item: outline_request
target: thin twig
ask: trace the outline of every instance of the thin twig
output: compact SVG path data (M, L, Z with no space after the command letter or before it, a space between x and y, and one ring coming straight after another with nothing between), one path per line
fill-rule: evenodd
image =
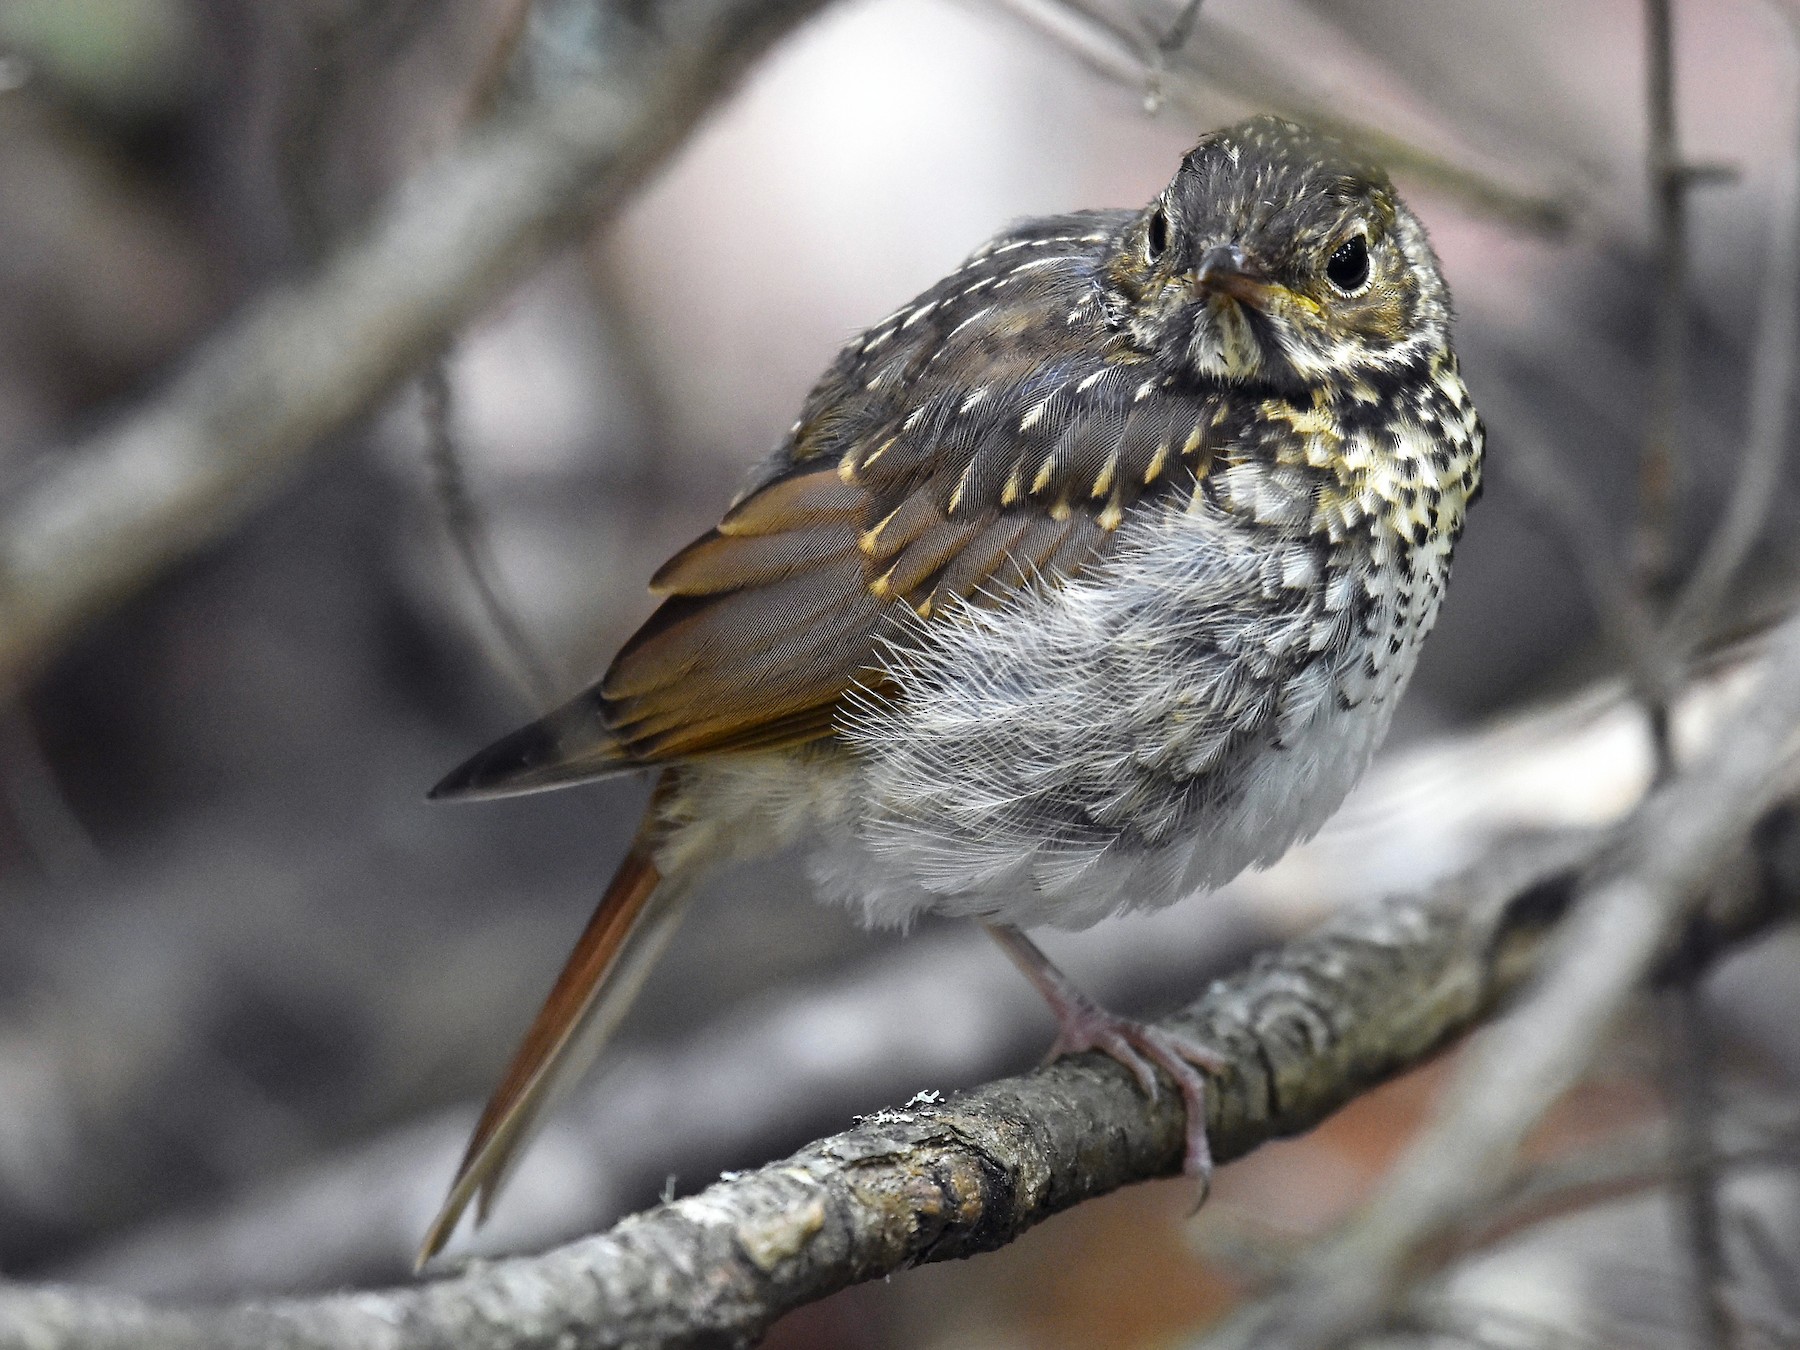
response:
M1577 209L1568 195L1517 188L1380 128L1344 117L1333 98L1305 90L1259 51L1196 11L1194 29L1203 36L1174 51L1156 42L1146 51L1144 39L1080 0L1000 0L1005 9L1070 52L1096 73L1134 88L1153 88L1158 96L1187 107L1199 107L1211 91L1312 124L1356 142L1395 173L1411 177L1474 212L1517 228L1553 236L1564 234Z
M456 430L455 402L448 350L439 353L427 366L420 379L421 405L432 484L446 530L463 572L476 595L491 636L481 644L493 663L538 711L552 705L561 684L518 618L516 607L504 593L485 520L470 489ZM514 64L531 16L531 0L509 0L495 43L487 53L468 94L463 119L469 124L491 114Z
M1768 522L1792 430L1792 408L1797 371L1800 367L1800 77L1791 79L1790 106L1794 121L1794 142L1775 165L1771 191L1767 253L1750 364L1747 436L1730 497L1719 521L1672 607L1667 621L1671 644L1678 653L1691 652L1725 605L1732 583ZM1800 64L1800 12L1783 5L1784 27L1790 40L1790 64Z
M1763 1278L1767 1290L1780 1309L1787 1323L1786 1330L1790 1337L1800 1334L1800 1272L1792 1256L1784 1252L1781 1245L1770 1232L1761 1214L1746 1208L1733 1215L1733 1227Z
M1767 519L1787 442L1796 365L1800 363L1800 150L1799 144L1778 167L1770 224L1769 265L1753 350L1748 437L1727 509L1664 624L1639 590L1627 583L1592 530L1600 515L1562 474L1554 456L1530 435L1515 438L1513 452L1525 461L1524 484L1570 548L1607 634L1624 659L1647 715L1661 778L1673 768L1668 698ZM1660 296L1652 412L1645 446L1638 556L1640 584L1654 591L1665 582L1673 523L1673 483L1685 360L1685 197L1696 176L1680 162L1676 139L1671 18L1666 0L1649 3L1651 171L1656 198ZM1667 1079L1679 1126L1674 1137L1680 1166L1682 1207L1708 1328L1716 1345L1725 1337L1724 1256L1710 1156L1708 1104L1713 1059L1704 1030L1707 1018L1699 989L1680 983L1667 996Z
M531 15L533 0L504 0L504 8L499 21L496 39L486 54L469 87L461 120L467 125L492 114L499 104L516 56L523 41Z
M1660 1120L1617 1134L1573 1155L1561 1157L1517 1174L1491 1208L1485 1210L1434 1253L1434 1267L1494 1245L1538 1224L1668 1185L1673 1178L1668 1127ZM1776 1167L1800 1168L1800 1134L1792 1128L1759 1133L1753 1138L1716 1152L1714 1162L1720 1172Z
M537 710L549 707L559 691L559 683L548 664L517 619L513 607L502 593L486 530L467 481L455 432L453 391L446 356L439 355L419 378L428 462L431 468L434 496L439 505L446 532L463 571L474 590L494 640L482 645L496 664Z
M59 885L72 885L89 879L105 865L100 849L68 801L23 709L17 703L0 704L0 789L21 838L45 876Z
M1586 1147L1515 1172L1492 1203L1471 1216L1468 1222L1423 1253L1414 1267L1414 1276L1435 1272L1543 1224L1669 1186L1673 1178L1669 1132L1665 1121L1653 1121L1620 1130ZM1293 1237L1260 1228L1249 1216L1242 1216L1242 1227L1220 1234L1217 1215L1203 1240L1207 1259L1226 1263L1240 1279L1259 1284L1272 1283L1286 1274L1301 1248ZM1774 1168L1800 1169L1800 1130L1791 1123L1784 1128L1758 1130L1753 1137L1718 1151L1715 1164L1722 1173Z
M1604 635L1630 679L1635 696L1646 706L1667 707L1681 676L1659 634L1654 613L1595 525L1605 517L1598 502L1566 470L1530 409L1530 404L1502 380L1484 390L1483 401L1491 434L1501 450L1495 461L1510 466L1510 477L1527 497L1537 518L1550 527L1550 536L1568 552Z
M1642 590L1654 609L1672 587L1680 475L1685 467L1680 452L1687 372L1688 286L1688 193L1694 185L1679 144L1672 0L1645 0L1647 42L1648 169L1652 196L1657 275L1657 300L1650 405L1641 460L1636 569ZM1689 1258L1702 1343L1720 1350L1731 1342L1731 1323L1724 1297L1726 1262L1712 1154L1712 1046L1697 963L1689 961L1663 999L1663 1077L1671 1108L1678 1216ZM1661 782L1675 771L1669 701L1646 689L1644 701ZM1657 637L1671 665L1682 663L1671 636ZM1746 458L1746 474L1762 467Z
M1656 281L1653 377L1640 470L1636 570L1648 595L1664 594L1671 578L1682 418L1686 369L1688 240L1687 197L1690 185L1679 150L1675 88L1672 0L1645 0L1647 51L1648 170L1652 202Z
M1155 37L1145 62L1145 91L1144 104L1146 113L1154 115L1159 111L1164 95L1163 82L1169 57L1185 48L1192 36L1199 16L1203 0L1183 0L1180 10L1166 31Z
M1664 1089L1671 1117L1670 1148L1674 1185L1672 1195L1691 1268L1692 1296L1703 1344L1719 1348L1731 1344L1732 1320L1725 1294L1729 1271L1723 1236L1719 1163L1714 1132L1718 1044L1702 980L1703 964L1686 958L1689 944L1685 944L1675 981L1659 998Z

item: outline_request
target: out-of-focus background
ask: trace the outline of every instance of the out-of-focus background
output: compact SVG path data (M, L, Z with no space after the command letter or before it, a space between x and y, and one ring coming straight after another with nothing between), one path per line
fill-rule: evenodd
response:
M1545 444L1591 504L1591 538L1625 557L1636 506L1656 307L1645 141L1644 10L1636 0L1209 0L1190 46L1204 77L1146 111L1146 88L1050 30L1043 7L992 0L845 0L778 49L608 227L552 257L460 335L447 357L447 419L412 385L317 455L246 525L94 624L0 711L0 1275L200 1298L400 1279L476 1111L634 826L645 786L627 781L488 806L428 806L423 791L460 757L537 711L451 542L459 480L499 592L561 694L587 682L650 606L645 581L664 556L715 520L839 346L1018 216L1147 201L1201 130L1266 105L1383 130L1434 161L1398 175L1435 239L1458 302L1465 373L1492 426L1489 482L1383 770L1323 845L1227 895L1051 944L1120 1002L1154 1009L1342 899L1431 880L1506 832L1616 814L1641 781L1643 752L1628 715L1594 702L1490 736L1478 727L1580 692L1614 665L1544 495L1509 452L1511 433ZM56 468L60 447L130 411L242 305L352 241L394 187L456 140L518 13L517 0L6 0L0 7L0 495ZM690 921L601 1073L553 1124L475 1250L541 1246L786 1150L917 1089L948 1089L1031 1063L1050 1028L998 956L952 925L873 935L811 900L799 869L781 860L722 878ZM1230 1166L1197 1219L1180 1182L1140 1187L1060 1217L1006 1252L852 1291L777 1326L780 1347L1156 1347L1198 1327L1362 1195L1434 1096L1435 1067L1368 1098L1317 1133ZM1679 451L1677 560L1693 557L1734 480L1776 167L1795 156L1800 55L1780 10L1758 0L1685 0L1675 8L1683 153L1730 171L1692 194L1690 377ZM1684 1324L1666 1196L1644 1190L1499 1240L1446 1279L1468 1344L1680 1344ZM1778 1102L1800 1072L1795 945L1778 939L1727 965L1713 981L1733 1097ZM1543 1132L1544 1156L1616 1141L1660 1116L1651 1043L1631 1034ZM1794 1329L1793 1188L1777 1169L1733 1181L1774 1255L1740 1272L1746 1324ZM1788 477L1723 627L1792 586L1797 502ZM1126 31L1162 31L1173 8L1102 11Z

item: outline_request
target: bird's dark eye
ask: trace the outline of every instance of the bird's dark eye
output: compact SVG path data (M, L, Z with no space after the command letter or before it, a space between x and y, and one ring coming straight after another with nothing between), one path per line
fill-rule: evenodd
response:
M1146 260L1152 263L1156 262L1167 249L1169 241L1169 221L1166 211L1159 207L1151 215L1147 223L1145 241Z
M1355 235L1338 246L1327 261L1326 274L1333 285L1345 293L1353 293L1359 290L1368 282L1370 274L1370 261L1367 243L1363 235Z

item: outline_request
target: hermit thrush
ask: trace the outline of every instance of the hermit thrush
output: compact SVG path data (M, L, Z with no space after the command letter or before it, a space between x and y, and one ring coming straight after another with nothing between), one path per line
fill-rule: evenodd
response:
M437 1252L472 1197L485 1210L553 1084L610 1032L675 925L694 880L724 860L798 843L809 851L821 890L888 924L928 911L981 919L1049 999L1062 1028L1055 1052L1099 1048L1123 1060L1153 1094L1159 1067L1185 1094L1189 1170L1205 1174L1204 1048L1105 1012L1071 986L1019 928L1084 926L1124 909L1160 906L1276 858L1333 812L1381 741L1437 613L1466 509L1477 492L1484 437L1449 343L1450 300L1423 228L1378 169L1345 143L1269 117L1205 136L1147 208L1028 220L985 245L955 272L845 347L751 491L652 579L664 601L592 689L453 771L434 796L484 796L533 790L651 767L661 775L638 836L484 1114L423 1254Z

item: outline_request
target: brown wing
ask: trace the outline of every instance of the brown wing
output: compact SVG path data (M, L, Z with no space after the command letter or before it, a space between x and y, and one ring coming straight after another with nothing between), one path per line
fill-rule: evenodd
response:
M986 256L868 334L824 383L797 429L788 464L658 572L652 587L667 598L652 619L626 644L599 687L607 724L634 760L653 762L799 742L832 734L848 690L881 683L880 639L907 610L932 622L953 598L998 604L1040 576L1070 576L1105 552L1126 514L1149 497L1195 481L1212 408L1200 395L1182 396L1104 327L1091 274L1061 250L1082 242L1080 235Z
M1039 579L1071 576L1105 553L1125 515L1152 499L1188 492L1205 466L1218 396L1173 385L1110 326L1094 264L1123 217L1097 214L1039 221L989 245L956 273L850 345L813 394L767 479L729 511L718 527L674 556L652 580L664 603L622 649L601 683L573 703L487 751L441 785L442 795L527 789L630 767L803 742L831 735L848 691L882 689L881 641L899 622L921 616L926 636L953 599L997 605Z

